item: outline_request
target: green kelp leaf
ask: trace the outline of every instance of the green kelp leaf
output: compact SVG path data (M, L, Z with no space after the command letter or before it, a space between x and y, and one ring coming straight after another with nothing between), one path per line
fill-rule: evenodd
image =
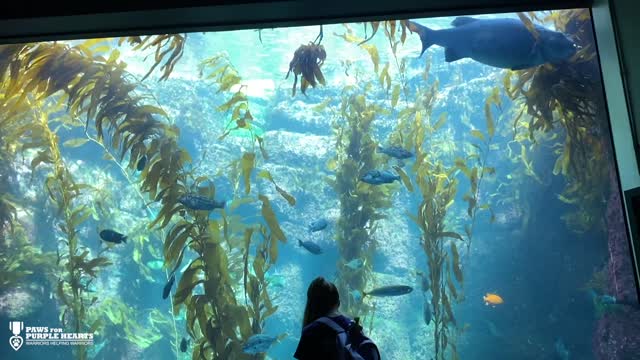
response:
M251 197L242 197L244 198L239 198L232 200L229 206L230 211L233 211L239 207L239 206L252 203L256 200L255 199Z
M89 142L89 139L85 138L78 138L74 139L68 140L63 143L63 146L71 148L79 147Z
M142 255L139 249L138 248L134 248L132 256L133 259L137 264L141 264L141 259Z
M404 184L408 191L413 192L413 187L409 177L408 176L404 170L398 166L394 165L393 167L400 176L403 183Z
M266 179L273 183L275 187L277 192L290 204L288 205L294 206L296 202L295 198L283 189L276 184L271 175L269 171L263 170L258 173L258 177Z
M454 238L463 241L463 239L461 235L455 232L441 232L436 234L436 237L445 237Z
M446 123L447 117L447 113L445 112L440 115L439 119L433 127L433 131L437 131L438 130Z
M378 74L379 68L379 63L380 59L377 47L373 45L363 44L364 45L360 45L370 54L371 60L374 66L374 71L377 75Z
M399 100L401 89L400 85L396 84L393 89L391 99L391 104L392 108L395 108Z
M326 98L325 100L318 104L313 106L312 109L315 112L320 112L324 111L329 104L330 104L333 99L331 96L330 98Z
M274 212L267 197L263 195L258 196L262 204L261 214L267 223L272 235L277 239L285 243L288 242L281 228Z
M251 187L250 181L251 173L254 168L255 164L255 153L248 152L243 154L241 161L241 166L245 187L245 192L246 194L250 193Z
M477 138L482 141L485 141L485 138L483 133L476 129L472 130L471 131L471 135Z
M451 245L451 251L453 260L452 267L456 280L460 283L462 283L463 279L463 275L460 262L459 253L457 247L454 242Z
M485 109L485 114L488 132L489 136L492 138L495 132L495 127L493 117L491 110L491 105L488 101L487 103L486 101L484 111Z

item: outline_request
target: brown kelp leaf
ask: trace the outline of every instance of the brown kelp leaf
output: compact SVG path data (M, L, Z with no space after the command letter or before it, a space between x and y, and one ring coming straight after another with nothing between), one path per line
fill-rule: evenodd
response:
M454 300L457 300L458 296L456 288L454 283L451 277L451 274L448 270L447 273L447 285L448 289Z
M173 298L173 302L174 308L181 304L185 302L192 293L193 289L199 284L203 283L205 281L201 279L200 280L198 275L204 270L204 267L201 258L196 258L198 259L193 260L191 264L185 270L182 275L176 289L176 292Z
M258 173L258 177L266 179L273 183L275 187L277 192L290 204L288 205L294 206L296 202L295 198L283 189L276 184L271 175L269 171L265 170L263 170Z
M269 199L265 196L260 194L258 197L263 204L262 205L261 213L267 224L270 230L272 235L277 239L285 243L287 242L286 237L283 232L276 217L275 213L271 207Z
M495 127L493 117L491 110L490 103L486 102L484 107L487 126L488 132L489 137L493 137L494 133L495 133Z
M255 153L247 152L243 154L241 161L241 166L245 187L245 193L247 194L251 191L251 186L250 181L251 173L255 165Z
M520 12L516 13L520 19L528 30L533 35L534 39L538 40L540 35L529 17L527 17L524 13Z
M471 135L477 138L482 141L485 141L485 138L483 133L476 129L472 129L474 130L471 130Z
M453 259L452 267L456 280L461 284L463 280L463 276L460 262L459 253L457 247L454 242L451 245L452 260Z

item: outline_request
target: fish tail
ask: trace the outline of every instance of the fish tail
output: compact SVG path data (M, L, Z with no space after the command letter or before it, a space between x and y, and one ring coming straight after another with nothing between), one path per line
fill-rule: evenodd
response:
M124 236L122 239L122 242L125 243L126 243L127 237L128 236Z
M416 23L412 21L408 21L408 26L410 31L418 33L422 44L422 49L420 55L422 55L428 48L434 44L434 41L433 41L435 30L429 28L420 24Z

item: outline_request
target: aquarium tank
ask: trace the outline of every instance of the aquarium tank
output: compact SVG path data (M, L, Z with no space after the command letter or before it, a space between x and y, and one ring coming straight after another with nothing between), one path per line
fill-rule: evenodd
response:
M5 327L1 359L292 359L300 339L308 285L319 275L338 286L341 314L359 319L364 331L378 346L383 359L582 359L640 359L640 313L590 9L563 10L320 24L302 26L37 42L0 45L0 321Z

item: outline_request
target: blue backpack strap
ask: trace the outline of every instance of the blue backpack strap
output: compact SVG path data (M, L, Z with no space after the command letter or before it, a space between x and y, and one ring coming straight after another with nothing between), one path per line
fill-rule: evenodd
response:
M346 354L344 354L344 349L348 349L347 340L347 335L345 329L328 317L320 317L316 321L329 327L334 330L337 334L339 341L339 352L340 350L339 358L340 360L345 359Z

